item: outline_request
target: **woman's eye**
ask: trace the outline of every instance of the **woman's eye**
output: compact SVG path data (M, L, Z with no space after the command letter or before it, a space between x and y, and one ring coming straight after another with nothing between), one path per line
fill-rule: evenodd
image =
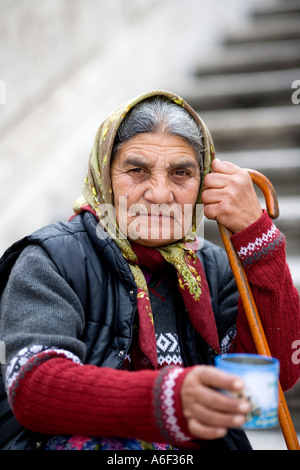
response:
M131 176L136 177L142 178L146 177L148 173L147 172L145 169L137 167L138 168L133 168L128 171L128 172Z
M182 177L188 177L190 175L188 171L184 170L179 170L181 169L177 170L174 173L175 176Z

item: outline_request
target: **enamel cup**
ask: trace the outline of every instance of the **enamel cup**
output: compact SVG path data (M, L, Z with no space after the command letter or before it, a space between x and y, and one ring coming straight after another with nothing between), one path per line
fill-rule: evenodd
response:
M226 372L240 377L243 381L245 385L243 394L249 402L251 406L251 410L247 417L246 423L242 428L249 429L260 429L273 427L278 424L278 409L279 361L271 357L253 354L228 354L215 357L215 363L216 367Z

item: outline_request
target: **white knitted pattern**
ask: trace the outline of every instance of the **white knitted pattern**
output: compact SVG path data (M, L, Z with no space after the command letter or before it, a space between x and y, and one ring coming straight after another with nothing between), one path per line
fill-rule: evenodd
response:
M165 424L165 428L173 439L177 442L182 442L189 441L190 437L186 436L181 430L176 415L174 395L174 390L176 382L177 377L183 372L184 368L175 367L170 370L167 375L162 385L162 391L160 397L162 403L161 407L163 412L163 419Z
M276 238L277 238L280 233L276 226L272 223L272 225L270 229L260 237L257 237L254 242L250 242L247 246L241 247L238 253L239 256L242 260L252 256L255 252L259 251L264 247L268 247L269 244Z
M178 338L178 334L169 332L165 333L156 334L157 350L157 360L159 366L168 365L182 365L183 361L181 357L180 348Z
M12 386L19 377L19 376L23 374L24 368L29 362L33 358L42 353L49 358L52 357L60 357L62 356L73 361L75 363L82 364L79 358L72 353L66 350L54 347L50 348L45 346L39 345L33 345L27 348L23 348L10 362L7 368L6 375L6 387L8 394Z

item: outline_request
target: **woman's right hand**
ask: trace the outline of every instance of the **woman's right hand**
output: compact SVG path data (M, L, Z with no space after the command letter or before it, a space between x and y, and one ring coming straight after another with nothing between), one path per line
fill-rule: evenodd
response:
M235 393L242 392L244 385L241 379L236 376L228 374L212 366L199 365L194 367L187 374L183 381L181 388L181 399L183 414L187 421L189 431L195 438L211 440L223 437L227 432L229 428L237 428L242 426L245 422L247 413L250 411L250 405L245 399L226 395L218 390L222 389Z

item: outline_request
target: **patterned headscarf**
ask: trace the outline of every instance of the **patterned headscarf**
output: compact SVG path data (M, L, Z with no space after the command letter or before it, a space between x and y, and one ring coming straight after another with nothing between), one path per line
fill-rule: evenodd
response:
M200 128L203 141L203 178L211 169L211 162L214 157L214 147L210 133L204 123L193 109L180 97L170 92L164 91L151 91L124 103L108 116L98 129L90 154L88 172L84 184L81 197L75 202L74 209L75 213L79 213L85 210L92 210L99 220L104 216L103 207L109 211L109 207L113 206L113 193L111 179L111 156L115 138L119 127L125 116L134 106L142 101L155 96L163 96L185 109L192 117ZM203 268L195 253L197 226L200 222L194 214L192 228L184 239L166 246L144 250L152 250L153 259L159 258L171 264L176 268L178 276L178 285L193 324L196 329L207 342L215 349L219 348L218 338L211 305L209 292ZM110 223L104 228L118 246L129 264L138 288L139 334L141 348L156 367L156 348L153 342L149 341L149 335L154 335L153 319L146 280L140 267L141 261L129 240L122 234L117 224L114 212L109 213ZM201 204L202 181L201 183L196 204ZM107 211L105 215L107 221Z

